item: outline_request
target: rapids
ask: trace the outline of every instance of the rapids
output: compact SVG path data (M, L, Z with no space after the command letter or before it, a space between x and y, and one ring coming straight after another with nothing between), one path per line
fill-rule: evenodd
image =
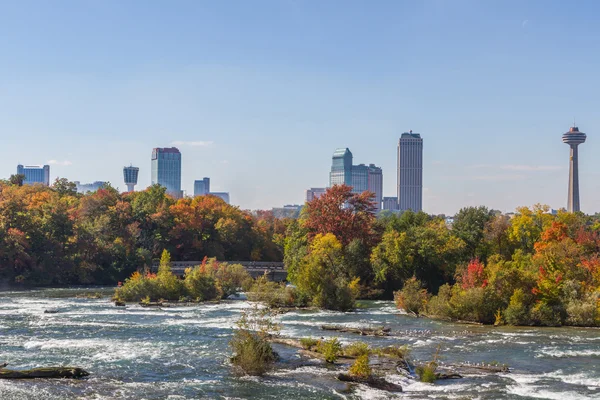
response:
M61 365L80 366L92 374L89 379L74 381L68 380L0 381L0 400L36 399L172 399L383 399L394 398L473 399L600 399L600 330L581 328L541 328L487 327L455 324L402 315L390 301L363 302L358 312L295 311L277 316L282 336L315 338L337 336L345 343L360 340L376 345L409 344L413 360L430 360L440 342L443 363L497 363L510 365L511 372L502 374L476 373L461 379L427 384L399 375L389 376L388 380L403 385L404 393L395 395L358 385L349 390L334 378L339 371L325 367L315 360L300 360L295 349L274 345L283 358L275 369L262 378L240 377L233 373L229 363L230 351L228 343L240 311L252 306L246 301L229 301L218 304L152 309L129 304L126 308L113 306L108 297L100 299L82 299L73 297L80 289L49 289L23 292L0 292L0 362L6 361L15 368ZM377 338L323 331L318 328L324 323L352 326L384 325L390 327L396 336ZM57 313L43 313L54 309Z

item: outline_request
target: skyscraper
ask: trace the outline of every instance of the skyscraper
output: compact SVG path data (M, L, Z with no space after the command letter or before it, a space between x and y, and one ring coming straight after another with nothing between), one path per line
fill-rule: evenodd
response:
M562 141L570 146L570 153L568 199L568 204L567 211L572 212L576 212L580 211L579 181L578 170L578 146L586 141L586 134L579 131L578 127L572 126L569 131L563 134Z
M362 193L366 191L372 192L375 196L374 200L376 209L380 211L383 191L383 180L382 169L373 164L365 165L366 164L353 165L353 156L348 148L337 148L332 157L332 165L330 175L330 187L339 184L345 184L351 186L353 193Z
M423 161L422 157L423 151L423 140L419 134L411 132L403 133L399 139L397 152L398 160L397 184L399 208L401 211L410 210L417 212L422 211L422 179Z
M123 169L124 181L127 187L127 192L133 192L134 190L134 186L137 184L139 172L139 168L137 167L130 166L128 167L124 167Z
M374 198L376 209L377 211L381 210L383 194L383 178L382 169L379 167L377 167L373 164L369 164L368 183L368 190L374 194Z
M50 171L50 165L36 166L24 166L20 164L17 167L17 173L25 176L23 183L29 185L39 183L44 185L49 186L50 177L49 179Z
M151 180L152 184L158 184L166 188L167 193L176 198L182 198L181 183L181 153L177 148L173 147L171 148L154 148L152 153L151 164Z
M338 148L334 153L332 159L332 165L330 175L330 186L345 184L351 186L352 186L352 164L353 158L352 154L348 148Z
M194 196L202 196L207 194L210 193L210 178L206 177L205 177L201 180L195 180L194 183Z

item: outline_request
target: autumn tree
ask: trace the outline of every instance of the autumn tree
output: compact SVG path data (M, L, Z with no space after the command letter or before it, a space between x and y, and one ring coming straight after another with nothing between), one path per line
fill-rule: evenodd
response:
M327 190L325 194L307 203L302 218L303 225L308 231L309 240L319 234L331 233L339 240L342 246L348 245L352 240L357 239L369 245L373 244L377 238L374 231L375 213L375 206L373 202L374 194L368 191L358 194L352 193L352 187L345 185L335 185Z

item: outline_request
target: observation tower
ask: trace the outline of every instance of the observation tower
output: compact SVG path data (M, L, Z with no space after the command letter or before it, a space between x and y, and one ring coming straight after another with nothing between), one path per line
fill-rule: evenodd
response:
M567 132L562 135L562 141L570 146L569 182L568 193L568 203L567 212L576 212L580 211L579 179L578 170L578 146L586 141L586 134L579 131L578 127L574 126Z
M130 166L128 167L124 167L123 170L125 184L127 185L127 192L132 192L134 191L134 187L137 183L138 179L139 169L138 167Z

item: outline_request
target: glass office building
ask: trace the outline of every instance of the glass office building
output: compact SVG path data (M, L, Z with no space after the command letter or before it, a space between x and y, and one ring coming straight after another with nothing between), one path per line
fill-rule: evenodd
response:
M195 180L194 183L194 196L202 196L210 193L210 178L206 177L201 180Z
M19 164L17 167L17 173L25 176L23 184L31 185L37 183L49 186L50 180L50 165L36 166L24 166Z
M423 167L423 140L419 134L411 132L406 133L402 133L398 143L398 164L397 184L399 208L401 211L410 210L417 212L422 211L422 197L423 185L422 181Z
M152 153L151 164L151 184L158 184L166 188L167 193L176 198L182 198L181 181L181 153L177 148L172 147L170 148L154 148Z
M345 184L352 187L352 164L353 158L352 154L348 148L338 148L334 153L332 159L332 165L330 175L330 186Z

